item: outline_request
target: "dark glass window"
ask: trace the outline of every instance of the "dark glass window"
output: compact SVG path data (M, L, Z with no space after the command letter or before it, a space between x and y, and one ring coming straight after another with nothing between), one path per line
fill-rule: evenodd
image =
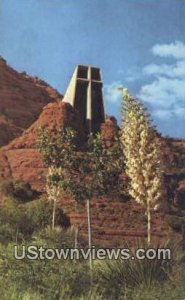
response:
M91 79L94 80L100 81L101 80L100 75L100 70L97 68L91 68Z
M88 68L86 67L79 66L78 71L78 78L83 78L87 79L88 77Z

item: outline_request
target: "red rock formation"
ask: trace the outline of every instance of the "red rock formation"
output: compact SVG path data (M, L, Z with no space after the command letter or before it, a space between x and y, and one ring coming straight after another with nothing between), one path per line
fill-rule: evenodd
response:
M101 131L103 138L105 141L107 146L109 147L113 145L115 136L119 135L118 134L119 127L117 126L117 122L115 118L107 118L104 123L102 123L101 127Z
M28 128L38 117L42 109L47 103L56 101L56 99L61 98L61 95L55 90L43 81L29 76L25 73L19 73L6 64L6 61L0 57L0 147L6 144L14 138L18 136L22 133L23 129Z
M33 188L40 190L43 186L45 178L45 169L39 152L36 147L38 131L39 128L43 127L47 128L50 132L58 128L71 127L78 131L80 141L84 140L84 134L81 122L77 112L75 112L71 105L67 103L61 101L57 103L51 103L44 107L43 111L37 121L19 137L13 140L9 145L2 148L0 152L0 180L15 179L19 179L23 180L28 181L32 184Z
M0 146L8 144L9 142L10 141L18 135L22 135L21 134L23 131L23 129L16 126L14 124L8 123L7 119L5 117L1 116L0 119Z

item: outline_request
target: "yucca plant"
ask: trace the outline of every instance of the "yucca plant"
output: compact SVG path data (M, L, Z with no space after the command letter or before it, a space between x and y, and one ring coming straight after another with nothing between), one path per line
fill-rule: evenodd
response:
M125 158L125 162L126 166L125 171L130 181L128 189L130 195L136 202L144 206L147 219L147 241L149 245L151 242L151 213L157 203L162 201L164 195L163 174L161 155L161 142L154 127L151 122L150 116L143 105L142 102L137 99L132 98L126 89L122 88L122 136L121 138L123 146L123 151Z

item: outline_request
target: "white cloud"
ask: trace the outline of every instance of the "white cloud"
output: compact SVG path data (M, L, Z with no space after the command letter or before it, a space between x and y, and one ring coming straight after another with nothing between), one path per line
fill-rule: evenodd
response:
M172 120L177 119L184 119L185 122L185 108L181 107L174 107L173 109L169 110L158 109L154 110L153 115L159 118L160 119L164 119L162 120L169 119L167 120L174 119Z
M174 43L166 44L157 44L153 46L152 51L154 55L157 55L161 57L172 57L176 59L184 59L185 57L185 44L180 41L175 41Z
M153 117L155 123L159 125L159 131L163 133L163 134L167 134L172 136L183 137L185 133L184 127L185 123L185 84L184 79L180 78L171 78L159 77L149 84L142 86L140 92L138 96L146 102L150 106L150 110Z
M174 64L163 64L159 65L155 64L150 64L144 67L143 69L143 73L146 75L157 75L155 76L164 75L172 78L175 77L185 77L185 60L180 60L182 61L178 61Z
M171 105L179 101L184 101L184 106L185 104L185 83L184 79L172 78L159 77L151 83L146 85L143 85L141 88L138 96L146 102L147 102L154 105L159 105L166 108L171 107Z
M105 85L104 88L105 101L108 103L110 103L115 104L120 103L121 97L121 93L118 89L118 87L122 86L121 82L119 81L115 81L108 85Z
M181 42L177 41L170 44L159 44L155 45L152 49L153 54L164 58L170 57L176 59L175 63L168 64L164 63L160 64L151 64L147 65L143 68L142 73L144 76L149 75L152 82L142 85L138 94L138 97L148 103L151 109L153 115L161 124L162 128L166 128L166 131L168 131L167 127L169 127L169 131L176 132L179 136L179 133L183 134L182 129L184 125L185 121L185 45ZM175 125L178 128L174 128Z

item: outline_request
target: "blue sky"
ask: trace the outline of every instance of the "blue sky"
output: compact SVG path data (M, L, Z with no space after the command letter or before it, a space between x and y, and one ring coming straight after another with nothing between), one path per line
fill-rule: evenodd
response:
M131 93L141 98L150 111L152 117L160 132L176 137L185 137L185 0L15 0L0 0L0 53L10 65L19 71L25 70L28 74L37 76L43 79L63 93L64 93L76 64L90 64L101 68L104 85L104 95L107 114L115 115L120 121L120 95L114 88L120 84L128 88Z

